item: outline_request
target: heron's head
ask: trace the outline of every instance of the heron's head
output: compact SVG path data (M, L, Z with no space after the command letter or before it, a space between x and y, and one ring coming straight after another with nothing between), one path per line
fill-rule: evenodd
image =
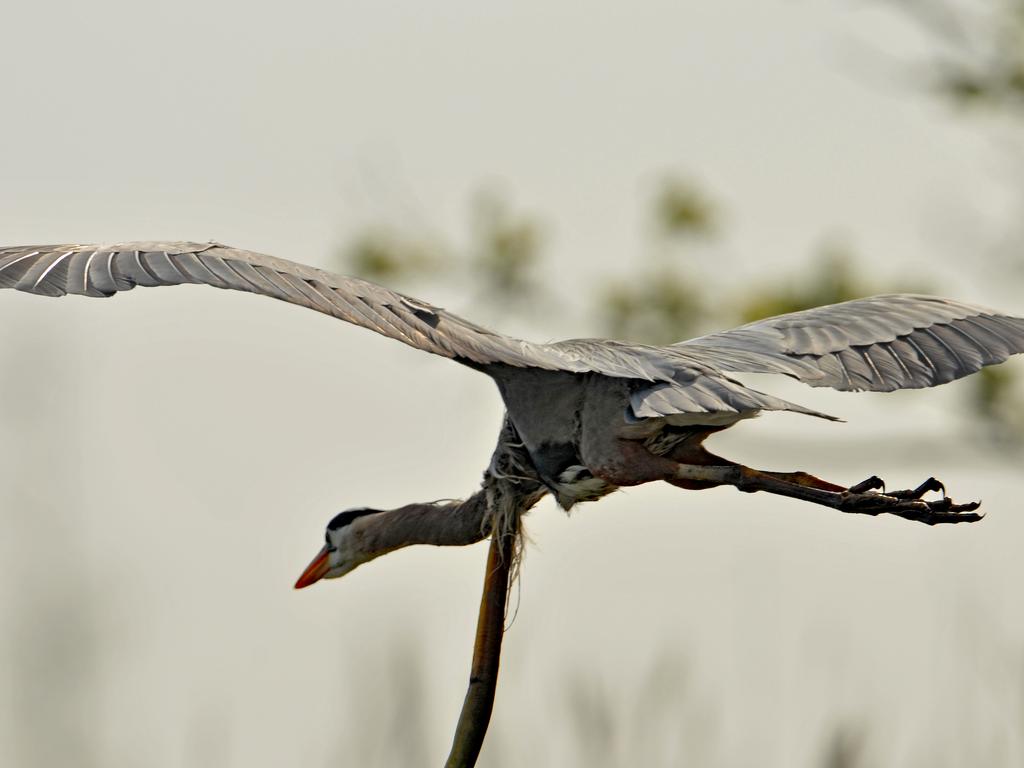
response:
M355 508L343 511L330 520L326 528L324 546L303 572L295 584L296 589L304 588L322 579L337 578L346 574L365 562L372 558L362 551L357 537L353 529L353 523L363 517L381 512L382 510L367 508Z

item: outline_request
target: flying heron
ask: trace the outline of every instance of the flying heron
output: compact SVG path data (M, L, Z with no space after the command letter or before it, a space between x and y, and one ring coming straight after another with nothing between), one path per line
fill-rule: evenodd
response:
M887 492L878 476L846 488L802 472L761 471L726 460L703 448L706 437L766 411L789 411L827 419L834 417L747 387L728 375L735 372L784 374L808 384L848 391L883 391L928 387L952 381L1024 351L1024 319L945 298L900 294L871 297L779 316L665 347L598 339L575 339L543 345L495 333L430 304L360 279L335 274L282 259L215 243L135 242L118 244L11 247L0 249L0 286L51 297L71 294L103 298L131 288L195 283L265 295L325 313L487 374L496 382L506 408L505 423L483 488L465 501L409 505L393 510L351 509L338 514L326 526L325 545L299 578L296 588L343 575L382 554L411 544L461 545L482 539L488 532L496 479L511 478L502 488L512 509L527 509L549 492L565 510L580 502L596 500L622 487L662 480L688 490L730 485L746 492L766 491L852 513L891 514L930 525L978 521L978 503L955 504L933 477L913 489ZM929 491L942 491L941 499L924 499Z

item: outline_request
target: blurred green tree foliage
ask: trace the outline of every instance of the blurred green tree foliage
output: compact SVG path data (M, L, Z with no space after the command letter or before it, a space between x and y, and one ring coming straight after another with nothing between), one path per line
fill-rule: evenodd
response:
M390 228L376 227L365 231L343 249L341 258L353 274L384 283L433 275L447 267L447 255L441 247L421 239L406 237Z
M608 336L654 344L670 344L696 332L712 313L699 279L694 279L696 246L714 243L720 234L720 208L696 183L676 176L668 176L661 180L652 200L650 216L654 240L651 257L639 263L631 263L629 274L606 280L593 301L592 316Z
M471 267L479 280L485 297L510 304L518 304L541 289L541 283L535 274L541 265L541 250L543 243L543 229L537 218L514 212L507 200L495 190L489 189L477 194L472 207L472 226Z
M979 2L955 2L951 0L900 0L889 3L926 33L934 52L934 59L930 68L930 86L942 97L959 106L970 108L989 108L999 113L1016 112L1016 120L1024 116L1024 0L983 0Z
M426 233L401 231L393 226L372 225L339 249L339 260L347 273L394 286L408 286L442 280L465 289L468 294L513 310L520 309L533 302L545 289L537 273L542 267L543 226L537 217L517 211L507 197L494 188L484 188L476 193L471 201L468 245L459 247Z

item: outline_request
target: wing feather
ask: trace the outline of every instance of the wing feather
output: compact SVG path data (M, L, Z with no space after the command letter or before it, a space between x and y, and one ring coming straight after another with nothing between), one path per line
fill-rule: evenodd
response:
M673 345L672 349L725 371L786 374L814 386L827 386L842 390L891 391L895 389L929 387L957 379L1024 351L1024 318L939 297L899 294L856 300L775 317Z

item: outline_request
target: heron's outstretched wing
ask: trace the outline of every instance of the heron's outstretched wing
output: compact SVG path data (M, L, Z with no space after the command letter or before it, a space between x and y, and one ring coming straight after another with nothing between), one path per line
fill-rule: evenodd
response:
M773 317L733 329L682 342L668 348L726 371L787 374L814 386L826 386L841 390L891 391L895 389L928 387L952 381L1024 351L1024 318L1013 317L995 311L939 297L900 294L871 297Z
M494 364L564 370L586 367L562 357L554 349L494 333L437 307L360 279L338 275L282 259L218 244L137 242L108 245L67 245L0 248L0 286L47 296L80 295L103 298L139 286L160 286L193 283L262 294L331 315L428 352L480 366Z

